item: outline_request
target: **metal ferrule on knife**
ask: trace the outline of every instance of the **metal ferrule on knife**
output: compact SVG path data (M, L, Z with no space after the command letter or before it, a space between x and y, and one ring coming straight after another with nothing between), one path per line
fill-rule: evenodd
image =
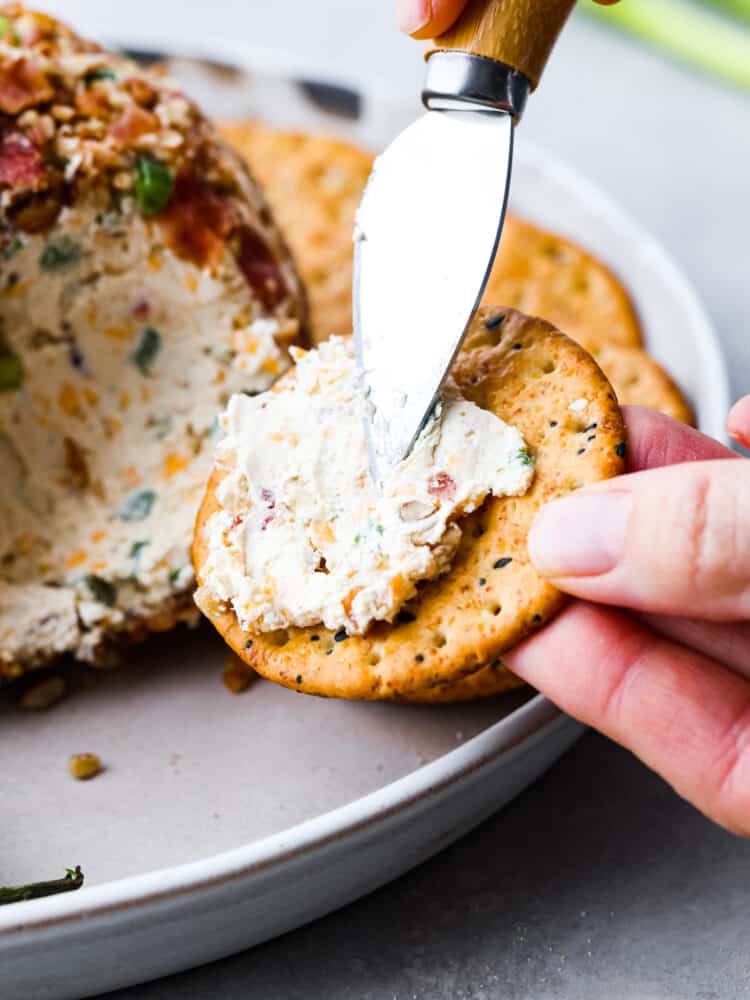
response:
M516 122L521 118L532 84L523 74L509 66L484 56L449 50L436 50L428 55L422 99L423 104L430 110L460 110L468 107L472 109L491 109L511 114Z

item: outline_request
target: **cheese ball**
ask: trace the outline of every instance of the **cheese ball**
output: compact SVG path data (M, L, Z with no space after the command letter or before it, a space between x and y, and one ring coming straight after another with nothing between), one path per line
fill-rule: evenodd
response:
M289 365L288 346L304 341L305 298L293 262L257 183L199 110L169 79L82 39L55 20L14 4L0 8L0 463L0 677L12 677L66 653L93 663L107 663L122 643L194 618L189 547L195 514L210 469L217 414L234 392L263 392Z

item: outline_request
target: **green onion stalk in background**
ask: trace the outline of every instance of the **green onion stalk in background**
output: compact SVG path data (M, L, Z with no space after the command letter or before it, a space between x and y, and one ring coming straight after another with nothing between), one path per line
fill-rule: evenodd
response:
M735 16L729 19L705 4L695 3L690 0L624 0L612 6L603 6L591 0L582 0L579 5L582 10L655 46L686 63L713 74L734 85L750 88L750 27L750 0L713 0L712 6Z

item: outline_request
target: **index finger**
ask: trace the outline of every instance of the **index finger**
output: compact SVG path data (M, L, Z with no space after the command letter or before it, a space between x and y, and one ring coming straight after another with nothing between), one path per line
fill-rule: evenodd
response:
M725 458L738 458L737 454L714 439L657 411L642 406L624 406L622 410L628 434L628 460L630 471L634 472L686 462L711 460Z
M750 834L750 684L704 656L658 636L619 611L575 601L545 628L503 658L514 672L547 695L558 707L623 744L666 779L676 791L725 827L744 835Z

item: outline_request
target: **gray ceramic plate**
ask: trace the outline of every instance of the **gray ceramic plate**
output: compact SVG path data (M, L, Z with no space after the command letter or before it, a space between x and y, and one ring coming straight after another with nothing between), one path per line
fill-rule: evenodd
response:
M84 866L88 882L82 892L0 908L0 958L4 998L82 997L160 976L235 952L321 915L386 882L450 843L510 799L546 769L576 739L579 729L543 698L520 695L473 705L432 708L344 703L306 698L260 681L241 697L230 696L219 681L226 649L209 629L163 637L132 653L125 669L97 677L53 711L32 717L0 702L3 766L0 776L0 885L53 876L77 862ZM549 157L525 147L520 136L512 199L516 211L577 238L614 265L634 291L652 351L666 362L693 398L703 429L720 437L729 394L721 352L699 301L661 249L596 190ZM377 149L418 110L392 105L311 74L270 71L268 58L240 47L222 47L222 64L205 59L173 59L173 71L214 115L260 115L278 124L327 129ZM92 783L75 783L65 774L68 755L85 749L100 753L108 769Z

